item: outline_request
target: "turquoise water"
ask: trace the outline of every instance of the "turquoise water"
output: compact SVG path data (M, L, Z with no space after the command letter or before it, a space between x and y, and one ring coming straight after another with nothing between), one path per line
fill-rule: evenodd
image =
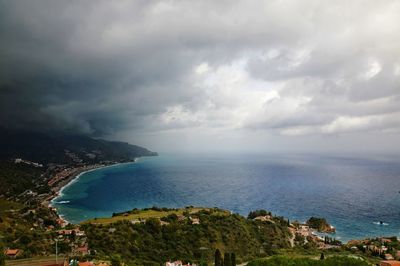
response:
M350 239L386 235L400 236L400 159L391 157L365 158L309 155L162 155L158 157L141 158L135 163L118 165L86 173L63 190L62 196L56 199L54 204L65 218L72 222L79 222L94 217L109 216L113 213L138 208L156 206L165 207L204 206L225 208L246 216L249 211L261 208L269 210L278 215L303 221L312 216L326 217L337 229L336 237L345 241ZM373 222L383 221L389 225L378 225Z

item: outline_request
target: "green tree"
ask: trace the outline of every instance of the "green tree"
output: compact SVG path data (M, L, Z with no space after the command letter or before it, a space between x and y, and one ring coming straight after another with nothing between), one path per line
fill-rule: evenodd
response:
M236 266L236 257L235 253L232 253L231 256L231 264L232 266Z
M0 266L5 266L5 258L2 248L0 251L1 251L0 256Z
M161 232L161 224L159 220L155 218L149 218L148 220L147 218L145 225L149 228L149 232L157 234Z
M219 249L216 249L215 254L215 258L214 262L215 266L222 266L221 259L222 259L221 257L221 253Z
M4 248L2 244L0 242L0 266L5 266L5 261Z
M230 253L225 253L224 256L224 266L231 266L231 262Z
M121 260L119 256L113 256L111 259L111 266L122 266Z

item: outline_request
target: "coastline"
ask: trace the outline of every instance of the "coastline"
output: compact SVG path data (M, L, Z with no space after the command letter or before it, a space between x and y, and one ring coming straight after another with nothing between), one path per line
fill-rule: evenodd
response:
M75 172L66 178L60 181L51 189L52 193L49 197L45 199L42 203L45 206L52 209L56 214L61 223L67 224L71 223L62 216L58 211L56 207L55 208L53 204L57 199L63 195L62 193L64 189L68 187L74 183L83 175L89 172L97 170L116 166L124 164L129 164L137 162L138 158L136 158L132 161L128 162L120 162L108 164L98 164L90 165L83 167L74 168L73 170Z

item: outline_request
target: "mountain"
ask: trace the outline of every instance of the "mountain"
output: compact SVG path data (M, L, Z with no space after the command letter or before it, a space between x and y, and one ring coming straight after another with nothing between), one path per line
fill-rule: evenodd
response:
M41 132L37 132L25 130L5 129L0 129L0 160L20 158L31 161L37 162L42 164L55 163L95 163L103 161L128 161L138 157L147 156L157 156L157 153L150 151L145 148L124 142L113 141L109 141L101 139L97 139L84 135L57 133Z

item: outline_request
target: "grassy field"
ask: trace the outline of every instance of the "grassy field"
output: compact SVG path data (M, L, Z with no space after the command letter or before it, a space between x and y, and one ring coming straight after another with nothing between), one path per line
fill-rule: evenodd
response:
M165 217L172 214L181 215L185 212L189 212L189 214L193 214L203 210L208 210L206 211L214 210L213 215L230 215L229 211L222 210L210 208L194 207L189 207L191 208L178 209L163 211L165 210L155 210L151 209L145 210L132 211L117 215L117 216L106 218L94 218L82 223L107 224L114 223L119 221L126 220L145 220L151 218L160 218Z

